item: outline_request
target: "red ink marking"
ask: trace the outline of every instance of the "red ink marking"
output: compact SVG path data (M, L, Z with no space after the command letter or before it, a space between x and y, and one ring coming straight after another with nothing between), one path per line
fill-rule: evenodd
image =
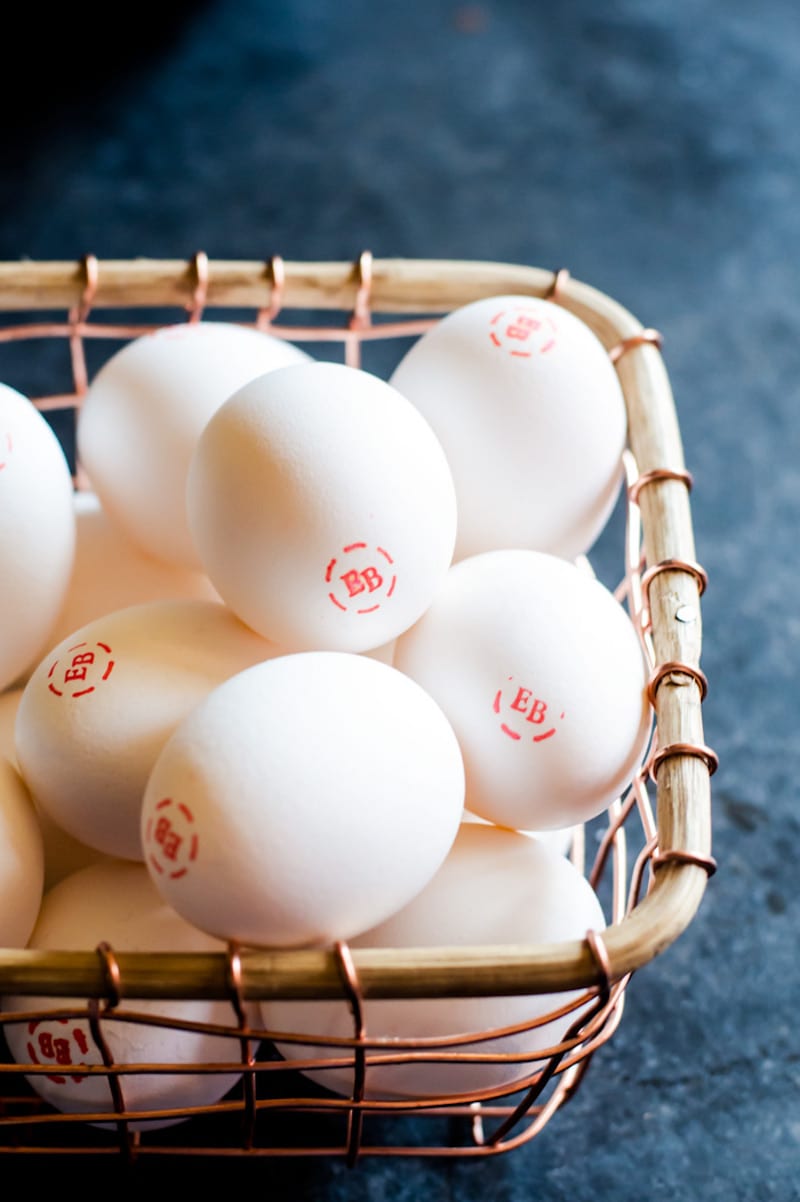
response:
M57 658L52 664L47 675L49 690L57 696L67 695L74 700L94 692L98 684L108 679L115 665L114 659L106 659L111 653L111 648L105 643L97 642L93 651L87 642L83 641L68 648L65 654L65 663Z
M333 586L328 592L328 599L341 611L362 615L374 613L393 595L397 582L397 574L383 575L385 570L379 570L375 563L376 555L392 566L394 561L390 553L385 547L378 545L372 547L364 541L355 541L344 546L340 554L329 560L325 575L325 583Z
M532 740L534 743L538 743L549 738L556 733L554 728L552 728L546 732L542 734L533 736Z
M12 452L13 448L12 440L12 436L10 432L6 434L6 446L9 456ZM7 465L7 460L3 460L0 464L0 471Z
M145 825L145 849L148 862L159 875L165 875L173 880L180 879L186 875L189 865L196 860L199 848L199 837L196 831L190 830L195 821L191 808L184 803L177 803L171 798L165 798L154 805L157 816L155 823L149 815Z
M57 1019L53 1021L64 1034L58 1034L49 1026L40 1024L39 1020L29 1022L28 1031L31 1036L26 1045L30 1060L35 1064L45 1066L49 1064L60 1067L74 1067L82 1062L73 1055L85 1057L89 1050L89 1042L86 1032L78 1025L73 1026L71 1030L65 1030L72 1020ZM73 1073L68 1076L61 1073L47 1073L48 1080L60 1085L66 1084L70 1078L74 1083L79 1084L86 1079L86 1074Z
M525 722L539 726L544 723L548 713L548 703L535 695L533 690L524 686L517 686L504 701L503 689L498 689L492 703L493 712L501 717L503 706L522 715ZM532 736L532 741L537 744L557 734L556 727L552 726L547 730ZM501 731L516 741L523 736L505 722L501 722ZM513 677L508 677L508 682L513 682ZM564 719L563 710L559 718Z
M511 357L527 358L548 353L556 346L557 327L550 317L541 318L534 310L523 305L512 309L496 313L490 321L489 339L494 346L507 351Z

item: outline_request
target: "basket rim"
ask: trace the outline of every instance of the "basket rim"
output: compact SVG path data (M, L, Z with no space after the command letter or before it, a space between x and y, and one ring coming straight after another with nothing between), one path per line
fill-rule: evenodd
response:
M558 944L444 948L352 949L351 956L364 997L420 997L519 994L606 986L631 974L669 947L691 923L702 899L710 872L710 779L716 759L703 742L700 599L705 583L696 565L688 481L674 399L657 338L617 300L568 274L520 264L464 259L375 259L367 251L354 261L317 262L237 259L95 259L0 262L0 312L69 309L72 320L84 321L88 310L163 306L236 308L341 310L352 322L369 322L369 314L440 314L473 300L500 295L551 296L589 325L614 357L628 411L629 441L641 478L649 483L636 500L641 516L656 667L662 674L652 702L662 748L656 780L659 867L651 890L623 919L602 931L602 963L589 939ZM229 949L228 953L117 953L126 997L230 998L232 956L236 962L236 988L246 999L342 997L342 977L335 949ZM101 958L94 952L43 952L31 949L0 949L0 993L105 997L110 990ZM675 619L684 606L696 616L690 624Z

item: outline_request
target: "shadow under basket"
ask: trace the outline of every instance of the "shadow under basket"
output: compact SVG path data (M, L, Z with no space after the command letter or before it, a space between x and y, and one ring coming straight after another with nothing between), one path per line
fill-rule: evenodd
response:
M644 327L616 301L563 271L480 261L376 260L366 251L352 262L221 261L198 254L187 260L0 262L0 378L26 394L54 425L69 457L77 489L88 487L74 451L74 420L96 365L127 340L167 323L222 319L266 330L329 358L387 375L402 350L447 312L481 298L514 294L547 298L581 318L604 344L617 370L628 412L625 482L614 537L614 589L636 626L647 659L654 734L641 773L599 819L575 831L570 856L602 897L607 926L579 941L558 944L392 949L349 948L272 951L229 946L226 953L126 953L104 944L89 952L0 950L0 997L42 997L49 1008L36 1014L0 1011L0 1024L59 1017L65 1037L43 1053L32 1038L30 1063L16 1062L0 1047L0 1155L104 1154L132 1161L149 1157L337 1157L352 1165L376 1156L483 1157L510 1151L535 1137L578 1088L590 1060L618 1027L630 977L671 945L692 922L715 864L710 852L710 780L718 760L703 740L700 599L708 579L696 560L689 497L691 485L658 331ZM377 1061L445 1063L508 1059L475 1045L509 1030L469 1032L438 1040L380 1039L364 1023L365 1002L374 998L453 998L552 995L575 991L575 1018L561 1043L521 1064L514 1085L471 1093L376 1101L364 1091L366 1066ZM152 1022L135 1008L142 999L217 999L229 1003L229 1021L208 1029L230 1037L231 1059L224 1064L114 1064L103 1030L108 1021ZM352 1037L336 1040L325 1061L285 1061L275 1047L292 1034L258 1027L259 999L344 999L353 1015ZM144 1072L232 1073L236 1084L217 1103L178 1110L126 1111L125 1082ZM45 1103L25 1078L64 1072L108 1077L110 1107L90 1114L61 1113ZM332 1092L297 1070L299 1065L348 1065L353 1085L349 1096ZM87 1023L103 1062L87 1067L69 1040L71 1020Z

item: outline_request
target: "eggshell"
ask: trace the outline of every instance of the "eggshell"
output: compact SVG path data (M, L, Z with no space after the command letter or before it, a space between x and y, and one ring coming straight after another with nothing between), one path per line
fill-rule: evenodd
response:
M5 384L0 384L0 579L0 690L17 682L43 653L67 591L75 554L75 521L72 502L73 486L69 465L54 431L28 398Z
M0 947L12 948L25 946L33 930L42 900L44 885L44 850L41 828L29 793L17 770L8 759L0 756Z
M29 947L45 951L93 950L105 941L114 952L220 952L226 947L180 919L159 897L143 864L111 860L86 867L64 879L45 895ZM30 1086L49 1104L63 1112L81 1114L115 1112L107 1076L79 1074L79 1067L104 1064L87 1017L68 1018L44 1018L5 1023L4 1031L13 1059L20 1064L52 1065L53 1073L27 1075ZM235 1063L241 1055L238 1039L215 1032L192 1031L104 1017L100 1008L101 1030L116 1066L223 1064ZM119 1079L126 1109L134 1113L154 1109L172 1110L215 1103L238 1083L242 1073L220 1071L211 1073L120 1073ZM141 1000L125 995L120 1006L125 1012L182 1023L219 1024L235 1029L236 1020L231 1003L215 1001ZM4 1011L66 1010L86 1008L86 998L20 996L3 998ZM184 1117L179 1115L152 1120L132 1120L132 1131L173 1125ZM112 1124L97 1120L91 1124L102 1128Z
M24 686L19 685L0 692L0 755L16 765L16 753L14 731L17 710Z
M454 556L456 560L492 549L521 547L541 550L572 558L590 547L608 521L623 481L622 456L628 426L624 399L616 371L602 343L589 326L564 307L549 300L512 294L480 299L450 312L410 347L390 377L390 382L420 410L438 435L452 469L458 501L458 532Z
M458 829L464 802L463 764L456 739L440 709L418 685L381 661L360 654L341 652L303 652L284 655L247 669L216 688L188 714L161 751L149 779L142 809L142 842L153 879L166 900L189 921L219 937L262 946L287 947L325 943L348 938L397 910L427 883L448 852Z
M49 815L36 806L35 799L31 798L40 828L44 851L44 875L43 890L47 890L65 876L78 869L103 858L101 853L77 840L52 821ZM16 756L15 733L16 716L23 691L23 686L0 693L0 757L4 757L19 772Z
M378 377L347 365L319 362L279 369L244 386L219 408L202 433L190 466L187 490L189 525L205 569L223 599L248 624L289 651L316 650L366 651L390 642L425 610L451 562L456 528L456 505L452 478L444 453L428 424L407 400Z
M534 838L493 826L464 822L445 862L426 888L396 915L350 941L351 948L412 948L548 944L584 939L589 930L600 932L606 926L600 902L588 882L563 855ZM586 1006L580 1006L537 1027L502 1036L492 1034L504 1028L540 1019L581 997L581 990L531 996L398 999L366 999L362 1005L367 1038L383 1042L367 1051L366 1098L421 1098L483 1090L511 1090L541 1067L541 1053L561 1043ZM345 1001L264 1001L260 1004L264 1028L274 1036L278 1050L288 1061L347 1059L346 1065L307 1069L308 1077L336 1092L350 1094L354 1083L352 1052L346 1047L327 1046L315 1040L354 1038L353 1016ZM482 1034L487 1037L471 1043L433 1048L434 1053L520 1056L517 1062L451 1063L421 1060L404 1064L377 1064L378 1058L419 1049L397 1046L396 1040L442 1039ZM314 1037L307 1044L280 1039L287 1033Z
M136 860L143 858L139 835L140 806L147 777L164 743L186 713L215 686L233 674L274 654L276 648L247 627L220 602L186 599L171 599L134 605L96 619L63 640L42 660L27 682L17 711L15 741L18 764L39 809L79 841L109 855Z
M640 640L626 610L607 587L574 564L543 552L510 549L482 553L454 564L431 606L416 625L397 639L394 664L425 688L448 716L462 748L466 773L466 808L481 817L516 830L547 830L571 826L599 815L630 784L645 755L653 720L646 690L648 672Z
M187 525L185 506L186 473L198 436L217 407L248 380L288 363L305 362L310 357L293 344L274 335L234 323L209 321L166 326L130 341L106 361L91 381L78 417L76 435L79 457L93 487L109 514L147 552L170 563L201 569Z
M122 608L154 600L188 598L220 601L219 595L204 572L167 562L145 552L109 516L96 494L89 491L75 492L76 544L75 561L64 603L49 640L51 648L87 623Z
M519 832L546 844L563 855L569 855L575 836L578 830L578 825L561 828L554 828L550 830L537 831L533 830L526 830ZM473 814L469 811L465 810L461 821L486 824L487 820Z

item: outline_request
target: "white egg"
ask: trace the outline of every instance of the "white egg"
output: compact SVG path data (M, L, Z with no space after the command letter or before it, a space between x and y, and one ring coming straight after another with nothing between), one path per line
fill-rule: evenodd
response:
M189 524L206 571L225 602L250 626L291 651L322 649L361 652L389 643L423 613L451 562L456 528L456 507L452 477L440 444L419 412L390 385L363 370L333 363L313 363L280 369L247 384L218 409L201 435L189 471L187 497Z
M641 643L626 609L601 582L560 557L525 549L487 552L454 563L431 606L415 626L397 639L394 664L426 689L446 713L461 744L466 770L466 809L490 821L520 831L565 828L598 816L630 783L644 758L651 731L652 716L646 690L647 668Z
M411 400L431 424L448 456L458 496L458 528L454 559L494 549L511 547L532 548L572 558L590 548L610 517L623 480L622 456L627 426L625 403L616 371L602 343L585 322L552 301L519 295L503 295L474 301L448 314L412 345L390 376L390 383Z
M140 804L150 770L164 743L186 713L214 687L233 674L276 653L274 647L246 626L220 602L174 598L127 607L90 622L57 645L37 667L26 684L17 712L15 731L17 762L39 809L79 841L110 855L137 860L143 857L139 834Z
M424 890L397 914L349 942L352 948L412 948L548 944L584 939L588 931L600 932L606 927L602 909L594 890L567 858L538 840L496 827L465 822L444 864ZM369 1098L427 1097L483 1090L509 1090L541 1067L543 1052L559 1044L586 1008L586 1003L540 1025L501 1037L492 1033L517 1024L530 1024L583 997L581 990L549 994L428 999L365 999L364 1014L367 1038L386 1042L369 1050L364 1094ZM338 1093L351 1093L354 1081L352 1051L345 1047L280 1040L281 1034L310 1035L318 1040L354 1037L353 1016L346 1001L266 1001L261 1004L262 1020L286 1060L349 1058L350 1064L306 1070L308 1077ZM431 1049L448 1054L517 1055L520 1060L451 1063L420 1060L403 1064L376 1063L382 1057L422 1050L392 1046L395 1040L441 1039L471 1034L488 1036L471 1043Z
M96 494L84 491L75 493L74 501L77 535L75 561L65 600L50 638L49 646L53 646L87 623L119 609L153 600L176 598L193 598L220 601L219 595L203 572L159 559L143 551L139 545L131 540L126 531L112 521Z
M44 651L68 588L75 552L75 526L72 476L65 454L52 428L28 398L6 385L0 384L0 578L0 690L12 685L28 671Z
M36 922L44 890L44 851L42 831L31 797L15 766L5 757L0 756L0 948L25 948Z
M43 951L93 950L106 941L114 952L220 952L226 947L185 922L160 899L143 864L110 860L87 867L65 878L45 895L29 946ZM240 1059L239 1039L218 1032L185 1030L104 1016L100 1007L101 1031L115 1064L135 1069L142 1065L220 1065L220 1071L199 1073L127 1072L118 1075L126 1110L135 1113L153 1109L170 1110L214 1104L238 1083L242 1073L222 1069ZM16 1063L52 1067L52 1073L27 1075L31 1087L49 1104L62 1112L84 1114L115 1111L107 1076L81 1074L80 1067L103 1064L103 1055L95 1040L87 1016L34 1018L6 1023L3 1031ZM236 1018L229 1002L137 999L124 995L120 1006L125 1011L179 1023L218 1024L235 1029ZM1 1007L8 1012L86 1008L86 998L6 996ZM152 1120L132 1120L133 1131L173 1125L184 1117L179 1115ZM92 1124L101 1127L111 1125L99 1120Z
M390 915L421 889L440 866L458 831L464 800L463 764L455 737L442 712L422 688L390 666L364 655L344 652L303 652L284 655L247 669L220 685L185 718L161 751L149 779L142 809L142 840L148 868L166 900L189 921L219 937L262 946L302 946L348 938Z
M0 692L0 756L16 764L16 754L14 730L16 715L24 686L20 685Z
M309 356L291 343L271 334L233 323L210 321L166 326L132 340L108 359L92 379L78 418L76 434L79 457L94 489L111 517L147 552L171 563L201 568L188 530L185 507L186 476L192 452L203 427L219 405L248 380L286 364L308 361Z
M66 875L101 858L103 854L77 840L52 821L48 814L35 805L35 799L31 799L37 816L44 848L44 880L43 887L45 891ZM16 717L23 691L23 686L0 693L0 757L4 757L19 772L19 767L16 756L15 729Z
M573 845L576 833L579 829L577 825L540 831L524 830L519 832L546 844L563 855L568 855ZM487 820L465 810L462 818L462 822L471 822L483 824L487 824Z

